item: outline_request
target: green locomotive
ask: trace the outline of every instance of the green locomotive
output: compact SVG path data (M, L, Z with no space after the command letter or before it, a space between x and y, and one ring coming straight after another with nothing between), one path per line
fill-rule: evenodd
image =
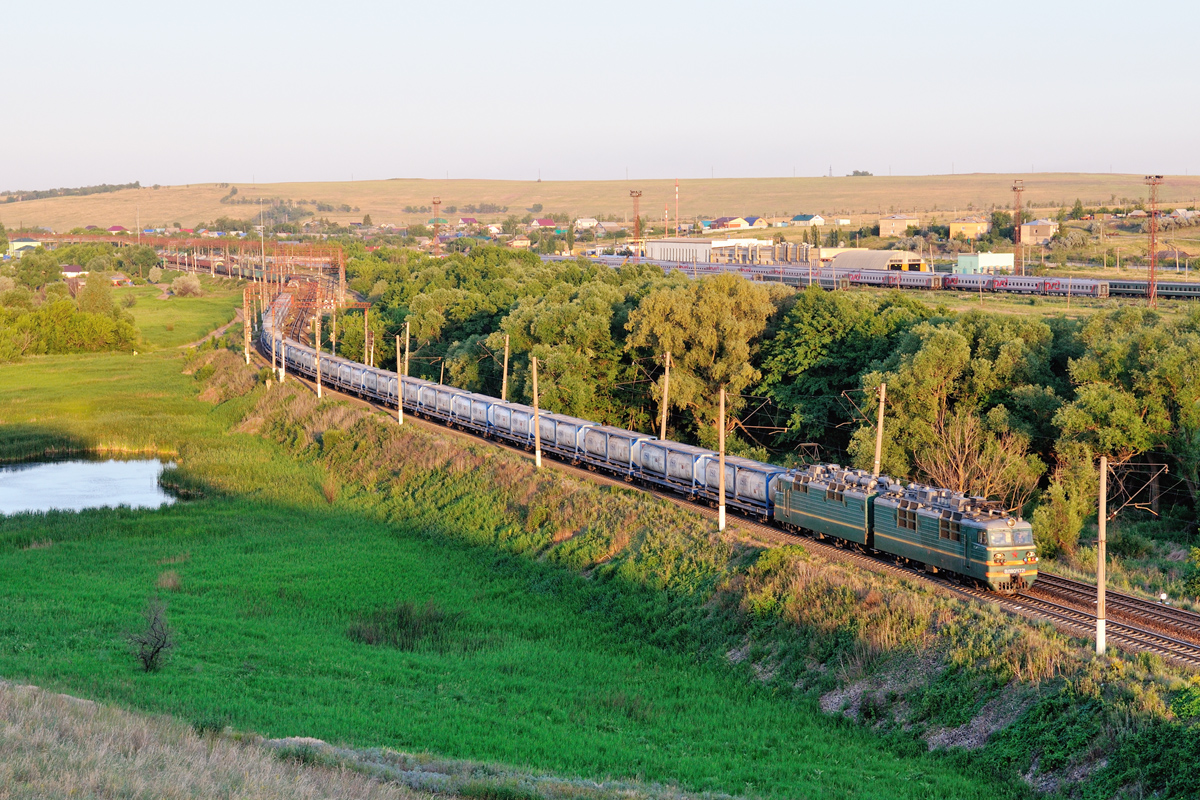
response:
M814 465L781 478L774 499L774 519L787 528L807 530L822 538L830 537L922 567L931 572L946 571L995 591L1012 592L1030 587L1037 578L1037 560L1030 523L1008 515L994 502L924 485L898 483L886 477L832 465Z

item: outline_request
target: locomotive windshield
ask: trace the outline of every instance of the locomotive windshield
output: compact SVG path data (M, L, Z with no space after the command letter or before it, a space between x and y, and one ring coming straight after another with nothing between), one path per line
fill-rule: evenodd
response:
M1033 545L1033 539L1031 530L1025 529L992 530L989 535L989 542L991 547L998 547L1018 545Z

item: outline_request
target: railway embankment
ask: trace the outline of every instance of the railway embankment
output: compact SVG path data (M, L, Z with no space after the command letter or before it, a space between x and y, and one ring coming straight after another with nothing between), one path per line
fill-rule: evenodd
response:
M1108 797L1131 787L1161 796L1195 796L1200 780L1179 766L1200 759L1200 679L1151 655L1094 657L1089 642L1064 635L1051 626L1015 619L994 604L962 599L938 587L830 558L802 544L767 547L736 525L723 537L704 516L643 493L599 484L551 469L535 470L530 459L487 443L453 437L336 399L319 400L297 381L266 386L231 352L207 348L188 367L204 376L203 397L218 404L237 398L245 413L235 422L239 430L268 438L323 472L339 493L381 518L420 526L426 534L550 565L577 577L580 602L630 637L733 671L743 680L821 707L874 730L905 752L937 747L967 768L993 771L1043 790L1068 788L1084 797ZM189 471L186 460L173 479L182 484L204 484L212 477Z

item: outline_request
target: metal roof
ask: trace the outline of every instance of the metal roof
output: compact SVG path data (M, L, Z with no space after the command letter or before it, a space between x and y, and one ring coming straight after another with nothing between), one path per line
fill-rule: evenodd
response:
M892 263L919 263L922 258L919 254L909 251L858 249L853 249L837 254L833 259L832 266L837 269L847 269L887 270Z

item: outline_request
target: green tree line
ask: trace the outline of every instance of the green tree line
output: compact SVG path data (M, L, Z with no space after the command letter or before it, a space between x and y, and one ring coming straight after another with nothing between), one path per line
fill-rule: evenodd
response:
M1194 508L1200 491L1200 309L1171 318L1136 306L1099 311L1086 321L935 308L900 292L796 290L724 274L693 281L677 272L665 276L657 267L630 264L615 270L584 261L545 263L533 254L481 247L438 260L403 249L352 250L347 269L352 288L371 299L377 363L392 369L396 359L395 337L409 320L413 339L412 374L499 396L505 336L511 348L508 397L527 402L531 399L530 358L538 357L540 401L546 409L657 434L667 350L671 352L668 436L714 446L718 386L728 388L729 451L788 465L815 448L820 460L870 468L873 460L878 386L888 384L883 469L891 475L985 496L1032 515L1045 551L1073 551L1095 497L1095 458L1102 453L1117 463L1167 458L1182 482L1181 501ZM359 359L364 339L362 313L353 311L339 317L339 353Z

